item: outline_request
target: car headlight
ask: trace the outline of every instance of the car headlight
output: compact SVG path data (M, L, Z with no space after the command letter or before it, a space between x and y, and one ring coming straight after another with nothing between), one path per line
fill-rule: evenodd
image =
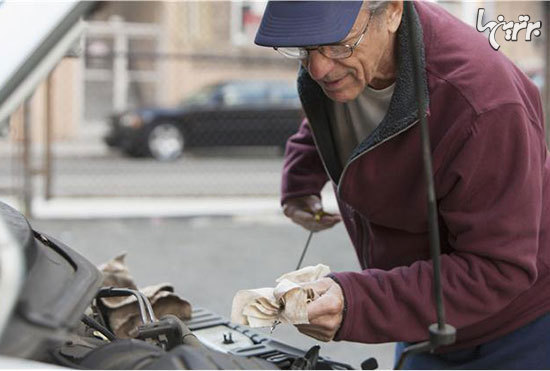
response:
M143 120L139 115L135 114L124 114L120 119L119 121L121 126L135 129L139 128L144 125L143 124Z

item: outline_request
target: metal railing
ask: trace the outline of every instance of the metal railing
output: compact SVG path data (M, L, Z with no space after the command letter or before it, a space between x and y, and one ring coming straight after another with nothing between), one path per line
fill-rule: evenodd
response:
M2 299L2 305L0 305L0 339L4 331L11 315L16 305L18 297L24 282L25 264L22 247L17 243L2 217L0 217L0 296Z

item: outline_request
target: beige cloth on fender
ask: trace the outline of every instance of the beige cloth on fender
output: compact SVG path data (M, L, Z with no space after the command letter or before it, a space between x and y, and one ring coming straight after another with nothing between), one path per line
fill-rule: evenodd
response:
M275 281L279 284L274 288L263 288L238 291L234 297L232 306L231 321L238 324L247 325L251 327L269 327L277 320L282 323L297 324L308 324L307 303L315 299L316 293L311 289L305 289L299 284L316 280L330 273L330 268L322 263L316 266L309 266L283 275Z
M137 300L134 295L124 297L113 297L100 299L107 309L107 314L110 326L116 336L122 338L131 338L137 336L137 326L141 325L142 321ZM167 314L171 314L176 316L182 320L190 319L192 310L190 303L174 293L174 289L172 285L168 283L163 283L155 285L149 286L139 289L149 300L151 304L156 317L160 318ZM138 290L132 278L124 261L126 254L125 252L110 261L99 266L104 276L103 285L107 287L127 288L135 290Z

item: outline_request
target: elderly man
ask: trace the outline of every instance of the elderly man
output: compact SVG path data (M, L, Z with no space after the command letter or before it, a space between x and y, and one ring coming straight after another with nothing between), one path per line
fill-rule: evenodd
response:
M287 145L282 186L282 203L286 217L312 231L323 230L343 219L362 267L362 272L339 272L311 284L321 296L308 306L310 324L299 326L299 331L321 340L344 340L368 343L399 341L416 342L428 339L428 325L436 321L432 285L432 266L429 255L426 197L411 52L406 26L412 23L421 37L421 65L428 88L426 96L442 252L442 282L448 322L457 328L457 343L432 354L412 356L405 367L413 368L550 368L550 162L544 139L543 115L539 93L527 77L502 54L491 49L486 38L433 3L415 2L413 16L404 16L402 2L316 1L269 1L255 42L259 45L272 47L287 57L301 60L297 86L307 118ZM320 191L327 181L333 183L341 215L325 215L319 223L312 216L321 208Z

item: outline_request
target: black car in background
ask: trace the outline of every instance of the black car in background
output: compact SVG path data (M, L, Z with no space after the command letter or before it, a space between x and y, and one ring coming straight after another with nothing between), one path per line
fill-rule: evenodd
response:
M110 132L104 139L109 146L119 148L124 152L133 156L151 156L159 160L172 160L181 156L186 149L193 147L224 146L275 146L283 148L288 137L297 131L300 121L303 116L295 85L285 81L258 81L228 81L205 87L183 101L180 106L173 108L146 108L127 112L111 117Z

